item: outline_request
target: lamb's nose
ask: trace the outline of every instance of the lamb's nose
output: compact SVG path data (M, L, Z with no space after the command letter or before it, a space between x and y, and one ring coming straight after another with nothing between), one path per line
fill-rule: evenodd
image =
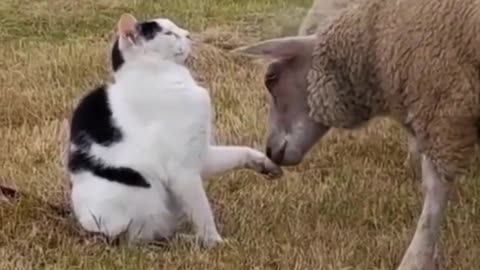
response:
M266 156L270 159L272 159L272 151L270 146L267 146L266 151Z
M285 152L286 152L287 142L285 141L281 147L280 149L275 149L275 151L274 152L270 146L269 145L266 149L266 156L270 159L275 163L277 164L281 164L284 160Z
M285 141L281 148L278 152L274 159L271 160L277 164L282 164L282 163L284 160L287 144L287 141Z

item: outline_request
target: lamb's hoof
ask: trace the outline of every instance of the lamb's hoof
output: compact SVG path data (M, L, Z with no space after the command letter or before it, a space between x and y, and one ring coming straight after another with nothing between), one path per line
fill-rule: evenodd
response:
M440 270L440 266L439 265L437 256L419 255L415 256L407 254L403 259L401 264L400 265L397 269L398 270Z

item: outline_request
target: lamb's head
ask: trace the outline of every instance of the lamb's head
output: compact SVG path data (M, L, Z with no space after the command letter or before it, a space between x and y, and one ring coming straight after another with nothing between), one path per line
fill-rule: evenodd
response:
M314 120L309 116L310 110L308 103L307 82L307 75L310 68L315 36L303 37L289 37L272 39L248 46L235 49L234 52L245 54L256 57L262 57L273 60L268 66L264 79L266 88L269 93L270 104L269 109L266 155L279 165L286 166L291 166L299 164L310 149L330 128Z
M183 64L191 53L191 41L189 32L181 28L167 18L158 18L142 22L138 22L136 18L130 14L123 14L120 18L117 25L117 38L112 49L112 64L114 72L120 68L123 63L132 59L148 54L148 57L154 57L160 59L169 60Z

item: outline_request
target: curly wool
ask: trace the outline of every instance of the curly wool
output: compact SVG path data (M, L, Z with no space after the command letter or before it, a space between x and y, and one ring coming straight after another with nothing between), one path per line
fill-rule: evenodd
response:
M420 151L429 156L441 174L450 179L464 172L470 166L478 136L480 113L480 54L478 50L480 43L480 2L473 0L447 0L443 1L429 0L364 0L341 14L330 24L317 32L317 40L312 57L312 65L307 77L311 117L317 121L333 127L348 128L358 127L376 116L389 116L404 125L417 139Z

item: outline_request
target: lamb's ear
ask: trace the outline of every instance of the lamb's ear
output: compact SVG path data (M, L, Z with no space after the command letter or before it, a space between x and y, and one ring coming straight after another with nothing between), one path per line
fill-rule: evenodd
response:
M133 45L138 34L137 26L137 22L136 18L132 15L127 13L124 13L120 18L117 24L117 31L120 41L122 47L127 47Z
M306 48L310 47L314 43L315 35L310 35L306 36L298 36L278 38L271 39L253 44L237 48L230 52L244 54L251 56L257 57L276 58L291 58L296 56L304 52Z

